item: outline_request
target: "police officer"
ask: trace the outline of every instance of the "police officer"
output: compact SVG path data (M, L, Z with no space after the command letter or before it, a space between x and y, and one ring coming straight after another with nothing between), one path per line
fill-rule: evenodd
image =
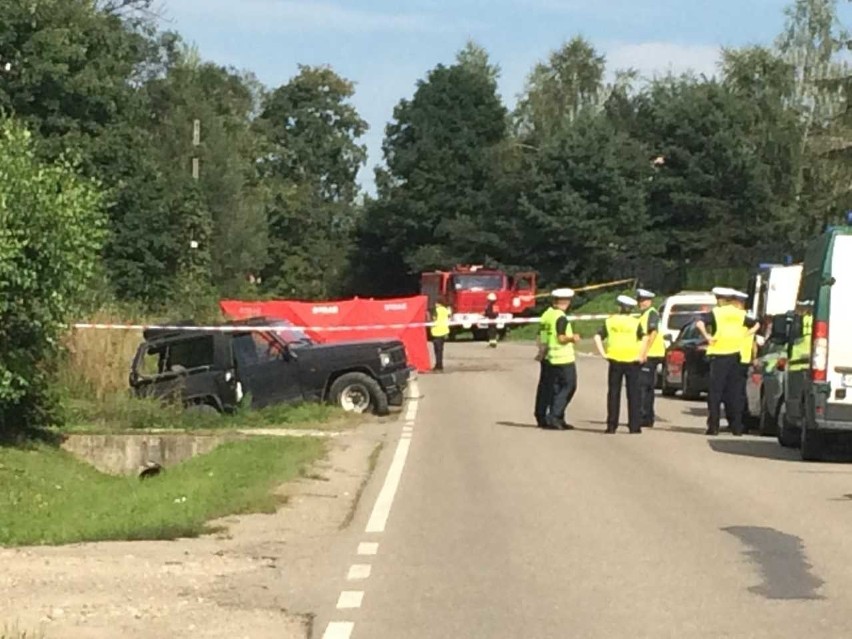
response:
M551 294L551 305L540 317L539 329L536 339L538 351L536 359L540 362L540 374L536 393L535 406L535 419L539 428L549 428L548 418L553 397L553 381L550 371L550 364L548 360L548 352L551 336L557 329L557 321L560 317L564 317L574 295L574 291L568 288L554 290ZM571 328L569 323L568 330Z
M613 434L617 431L620 411L622 380L625 380L628 406L628 427L631 434L641 433L640 416L640 359L643 335L639 317L631 314L637 306L637 301L627 295L621 295L616 299L620 310L619 314L610 316L595 337L595 343L600 355L609 361L607 411L607 426L606 433Z
M441 297L436 303L433 315L433 325L431 328L432 341L435 355L435 362L434 371L439 372L443 372L443 358L445 341L450 334L450 326L451 310L446 304L445 298Z
M577 383L576 358L574 344L580 340L580 336L574 333L566 312L574 295L572 289L556 289L553 293L555 312L548 316L547 329L546 375L549 379L549 408L543 421L542 427L549 430L570 430L574 428L565 422L565 411L576 393Z
M709 343L707 351L710 361L710 385L708 403L708 422L707 435L715 436L719 433L721 414L721 405L724 401L732 433L736 436L741 436L743 432L743 394L740 389L741 373L741 354L744 336L743 329L747 329L753 333L757 328L756 322L747 316L745 310L735 306L731 301L738 296L738 292L732 289L719 287L712 289L718 304L711 312L707 321L701 320L696 321L696 328Z
M498 344L498 334L497 327L495 322L499 313L496 302L497 302L497 297L495 293L489 293L487 297L487 304L485 312L485 317L489 322L487 327L488 343L489 347L496 348Z
M657 370L664 358L666 348L660 328L660 315L658 311L653 305L654 293L644 289L637 289L637 296L640 313L640 324L644 337L639 358L640 366L640 424L642 428L655 426L655 393Z

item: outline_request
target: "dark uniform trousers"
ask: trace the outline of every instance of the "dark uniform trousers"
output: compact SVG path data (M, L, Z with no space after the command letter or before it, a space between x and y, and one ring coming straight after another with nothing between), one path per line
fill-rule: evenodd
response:
M445 337L433 337L432 339L435 357L435 370L443 370L443 360L445 341Z
M552 398L552 382L550 374L550 364L544 359L540 364L540 374L536 392L535 407L535 418L538 426L542 426L546 425Z
M558 365L548 364L548 375L551 381L550 413L546 420L552 425L565 425L565 412L577 389L577 375L575 362L570 364Z
M743 432L744 388L744 382L739 352L735 354L710 356L710 371L708 409L708 432L714 434L719 432L721 416L721 405L724 401L727 416L732 432L739 434Z
M656 376L657 368L663 360L660 358L648 358L644 365L642 364L640 370L640 425L643 427L652 425L655 421L655 398Z
M751 366L750 364L744 364L740 363L738 389L741 397L740 402L740 421L743 426L743 431L747 430L744 421L746 409L748 405L747 392L747 385L749 373ZM731 409L726 402L725 407L725 415L729 425L733 424L736 420Z
M621 392L623 380L626 385L628 409L628 425L630 432L640 432L640 364L610 361L608 375L607 431L613 432L617 429L619 420L621 401Z

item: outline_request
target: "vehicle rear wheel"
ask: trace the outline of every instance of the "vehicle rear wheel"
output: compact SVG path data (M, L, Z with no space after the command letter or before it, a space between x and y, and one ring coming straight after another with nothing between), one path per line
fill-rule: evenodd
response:
M688 367L684 366L682 377L683 388L682 393L683 399L692 401L700 399L700 393L695 388Z
M660 386L662 395L665 397L674 397L676 393L676 389L670 386L667 382L667 370L665 365L663 365L661 378L661 384Z
M347 373L335 380L330 389L329 395L330 401L341 407L345 412L362 413L372 411L379 415L384 415L389 412L387 395L375 379L364 373Z

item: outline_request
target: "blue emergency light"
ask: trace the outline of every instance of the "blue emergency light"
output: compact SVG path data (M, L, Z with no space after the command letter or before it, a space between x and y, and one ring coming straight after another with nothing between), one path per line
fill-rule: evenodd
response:
M846 214L846 221L847 225L852 225L852 211L848 211Z

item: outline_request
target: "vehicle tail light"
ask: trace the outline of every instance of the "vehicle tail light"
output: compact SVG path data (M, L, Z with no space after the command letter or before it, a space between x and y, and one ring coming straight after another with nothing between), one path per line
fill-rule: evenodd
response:
M782 357L777 360L776 367L776 369L780 371L785 371L787 367L787 358Z
M818 321L814 323L812 349L812 380L818 382L823 382L827 380L828 346L828 322L824 321Z
M681 351L671 351L668 355L668 359L669 363L674 364L682 364L685 359L685 354Z

